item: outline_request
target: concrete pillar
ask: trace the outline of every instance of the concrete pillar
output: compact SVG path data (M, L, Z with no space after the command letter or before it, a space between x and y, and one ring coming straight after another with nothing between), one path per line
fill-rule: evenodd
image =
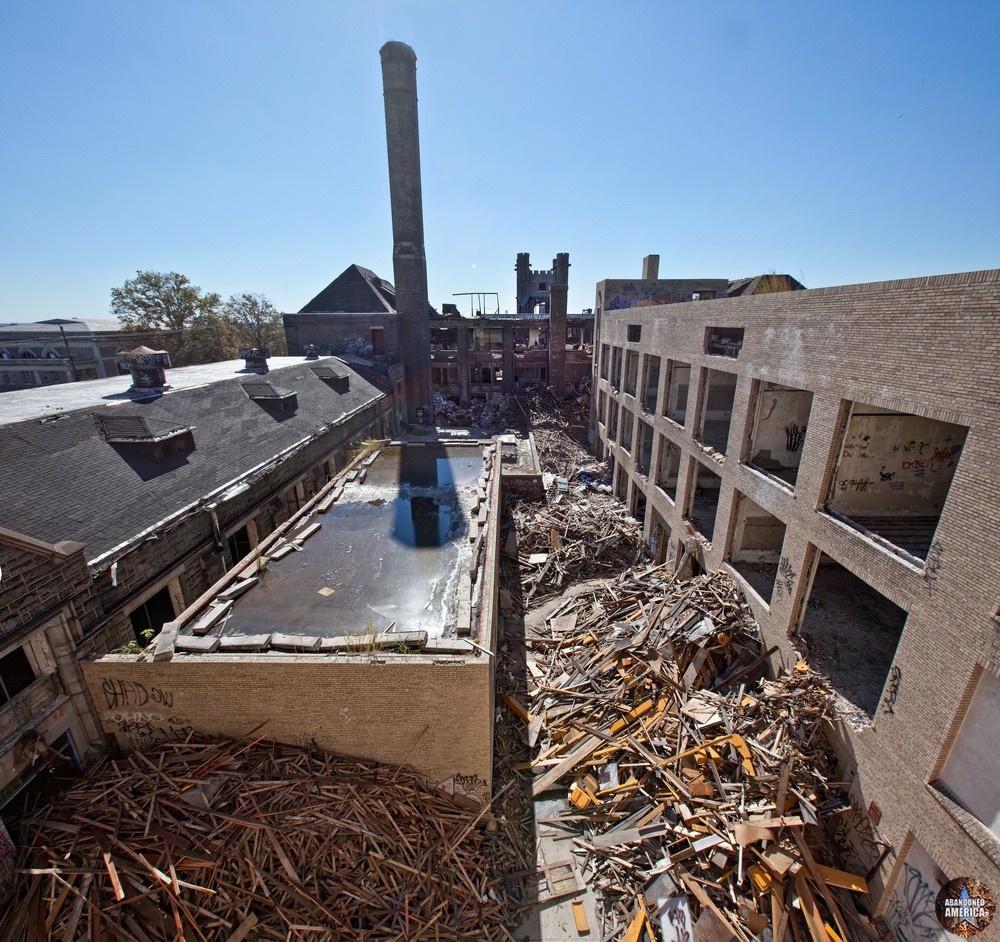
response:
M516 313L531 313L528 309L528 299L530 287L530 255L526 252L517 253L516 268Z
M470 337L472 328L459 326L457 331L458 366L459 376L459 400L461 405L466 406L471 403L470 390Z
M514 326L505 324L502 328L502 392L511 393L515 392L514 381L514 367L515 339Z
M563 396L565 392L565 369L567 326L567 304L568 284L554 284L550 286L551 310L549 316L549 354L548 381L557 396Z
M429 312L423 226L416 83L416 55L410 46L399 42L388 42L381 49L393 236L393 262L404 387L406 418L411 423L416 421L421 410L430 423L432 395Z
M651 254L643 258L642 275L642 280L658 280L659 254Z

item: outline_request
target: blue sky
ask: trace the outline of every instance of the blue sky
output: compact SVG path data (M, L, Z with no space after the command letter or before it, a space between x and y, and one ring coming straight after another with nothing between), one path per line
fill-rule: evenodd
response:
M391 234L379 48L388 38L409 42L417 52L424 204L430 299L436 306L461 291L498 291L503 308L514 309L514 256L529 250L534 267L547 267L557 251L570 252L570 310L592 306L598 279L639 276L643 255L661 254L661 277L735 277L767 271L789 272L812 287L1000 266L1000 5L994 1L817 3L716 0L645 2L477 2L473 0L369 0L362 2L7 0L0 7L0 321L107 315L110 290L140 270L181 271L206 290L263 292L282 310L297 310L353 261L392 279Z

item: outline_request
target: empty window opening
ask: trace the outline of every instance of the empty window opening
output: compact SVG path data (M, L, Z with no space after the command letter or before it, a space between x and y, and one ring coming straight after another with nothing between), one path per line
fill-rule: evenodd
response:
M707 327L705 338L705 354L737 358L744 342L744 328ZM702 299L706 293L702 292Z
M990 830L995 836L1000 837L1000 791L996 786L1000 773L1000 756L993 737L983 731L1000 729L1000 679L988 672L981 673L967 711L939 778L939 782L953 798Z
M685 425L691 368L689 364L678 361L668 360L667 368L668 372L667 392L663 414L668 418L680 425Z
M726 451L732 419L732 414L736 391L737 375L714 370L703 370L704 387L701 429L697 437L702 444L724 455Z
M608 429L608 437L609 441L617 441L619 410L619 405L613 399L610 404L610 409Z
M719 503L721 487L721 477L697 462L688 518L695 527L708 541L712 542Z
M641 338L641 325L628 325L627 330L627 338L628 342L639 342Z
M639 353L630 350L626 355L625 362L625 369L624 392L635 397L637 390Z
M825 554L819 554L810 594L804 608L799 634L805 648L806 659L814 669L828 676L835 689L849 703L870 717L874 717L908 613Z
M651 523L648 544L651 557L656 565L666 563L671 535L671 529L658 512L654 509L651 514Z
M234 565L251 553L252 545L247 526L243 526L227 538L227 546L229 554L230 562Z
M681 448L665 436L661 436L660 440L656 479L656 484L666 495L672 501L676 501L681 453Z
M647 503L645 494L641 487L636 484L633 486L632 493L631 516L641 524L645 522L646 508Z
M615 389L621 389L623 350L614 346L612 349L611 384Z
M144 645L159 633L164 623L173 620L176 615L168 587L165 586L130 613L130 618L137 641ZM147 635L143 632L153 632Z
M826 508L888 548L919 560L926 559L969 431L966 427L854 403L836 471L832 479Z
M649 475L652 460L653 448L653 427L646 421L638 419L638 438L636 454L636 469L643 475Z
M609 344L602 344L601 347L600 374L601 378L607 380L609 376Z
M619 443L624 450L631 452L633 441L634 418L631 412L623 406L621 410L621 435Z
M600 390L598 394L598 421L601 423L606 425L606 418L607 396L603 390Z
M785 524L744 495L740 495L729 558L730 563L761 598L770 604L774 589L786 529Z
M762 382L759 387L749 454L749 464L793 486L796 482L812 405L813 393L806 391L785 387L775 383Z
M645 357L642 407L646 412L656 412L661 361L660 356L648 355Z
M35 681L36 675L23 647L18 647L0 659L0 705L6 704Z
M628 486L628 478L627 474L623 468L619 467L615 491L617 499L623 503L626 502Z

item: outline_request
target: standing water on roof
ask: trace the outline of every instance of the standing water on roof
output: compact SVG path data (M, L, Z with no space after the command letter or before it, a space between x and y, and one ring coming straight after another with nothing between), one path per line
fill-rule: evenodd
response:
M323 527L296 552L269 564L258 590L248 594L232 613L225 633L253 634L281 630L317 637L394 630L426 630L431 637L453 632L458 589L472 557L469 529L477 499L477 483L483 467L481 448L432 444L385 447L367 470L364 482L347 482L342 495L327 514L316 517Z

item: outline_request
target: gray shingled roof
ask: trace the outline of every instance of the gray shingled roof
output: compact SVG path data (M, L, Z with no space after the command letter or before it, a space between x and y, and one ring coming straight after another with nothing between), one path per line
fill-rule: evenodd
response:
M241 383L261 381L259 374L241 372L242 360L167 371L168 380L178 388L140 402L129 398L109 399L113 387L121 396L131 383L128 376L58 387L54 390L5 393L0 404L20 407L0 410L0 483L2 526L50 543L70 539L87 544L86 557L92 560L222 486L383 394L335 358L325 360L349 375L349 389L341 392L314 374L316 362L281 358L296 364L270 370L265 381L297 393L297 408L288 414L270 410L248 398ZM157 462L142 449L106 441L95 418L143 417L152 426L193 427L195 449ZM56 408L48 399L62 392L66 406Z

